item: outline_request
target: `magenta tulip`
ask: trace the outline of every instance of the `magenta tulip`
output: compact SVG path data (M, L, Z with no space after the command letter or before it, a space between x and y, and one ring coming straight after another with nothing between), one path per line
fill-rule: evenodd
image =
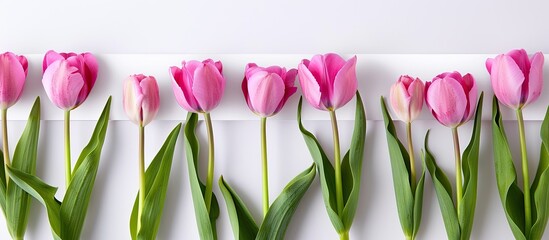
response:
M182 107L188 111L198 113L209 112L215 108L220 103L225 87L225 80L222 74L222 63L219 61L215 62L210 59L208 59L201 62L193 60L188 62L182 61L182 69L175 66L170 67L170 73L172 77L172 84L174 93L177 101Z
M391 106L393 110L400 120L404 122L409 123L416 119L420 113L422 109L424 100L424 85L422 81L418 78L413 78L407 75L405 75L400 77L396 83L391 87L390 92L390 100Z
M542 91L543 79L543 73L544 55L540 52L535 53L530 59L527 53L524 49L517 49L511 51L506 54L500 54L493 59L491 58L487 59L486 64L487 69L490 74L491 81L494 92L499 101L511 108L517 110L538 99Z
M262 117L268 117L274 115L280 111L286 102L288 98L296 92L297 88L294 86L297 73L296 69L287 70L278 66L271 66L266 68L257 66L255 63L250 63L246 66L245 75L242 84L242 90L248 106L253 112Z
M26 57L16 55L10 52L5 52L7 53L0 54L0 109L6 109L10 107L18 101L21 96L25 82L27 74L28 63Z
M75 54L77 53L59 53L51 50L46 53L43 62L43 70L44 72L42 82L44 86L46 93L50 99L56 106L65 111L75 109L85 101L94 85L97 78L98 66L96 59L91 53Z
M425 84L425 97L426 103L434 117L442 124L448 127L454 128L470 120L474 113L476 106L476 101L478 96L477 87L473 76L469 73L463 76L458 71L443 73L434 78L432 81Z
M124 83L123 102L124 109L130 120L136 124L141 126L145 126L153 120L159 109L160 100L159 93L159 88L156 79L152 76L147 76L140 74L132 75L127 78Z
M356 74L356 56L346 61L337 54L330 53L322 55L315 55L310 61L306 59L301 62L298 67L299 80L305 99L314 107L321 110L335 110L343 106L352 99L356 92L358 84Z

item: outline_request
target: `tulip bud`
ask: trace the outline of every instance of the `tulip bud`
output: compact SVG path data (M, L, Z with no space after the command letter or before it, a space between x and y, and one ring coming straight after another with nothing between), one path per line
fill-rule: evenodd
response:
M443 73L434 78L432 81L425 84L425 97L426 103L432 114L441 124L451 128L456 127L470 120L474 113L478 96L477 87L473 76L469 73L463 76L457 71Z
M356 56L346 61L337 54L330 53L323 55L315 55L310 61L305 59L299 64L298 69L299 80L305 99L314 107L320 110L335 110L343 106L352 99L356 92L358 86L356 74Z
M242 83L242 90L248 106L250 110L262 117L268 117L274 115L280 111L289 97L297 91L297 88L294 86L297 73L296 69L287 70L278 66L273 66L265 68L259 67L254 63L250 63L246 67L245 76Z
M54 104L61 109L66 110L71 110L76 108L85 101L94 85L97 78L98 66L95 57L90 53L77 54L75 53L58 53L51 50L46 53L43 62L43 77L42 82L47 95Z
M141 74L132 75L127 78L124 83L123 102L124 109L130 120L136 124L141 126L145 126L153 120L159 109L160 98L159 95L159 89L156 80L153 76L145 76Z
M219 61L215 62L210 59L208 59L201 62L193 60L188 62L182 61L182 69L174 66L170 67L170 73L172 77L172 87L178 103L187 111L200 113L209 112L215 108L219 104L223 94L225 86L225 80L222 74L222 63Z
M10 52L5 52L7 53L0 54L0 109L6 109L10 107L18 101L21 96L25 82L27 74L28 63L26 57L16 55Z
M391 87L390 94L390 103L393 110L401 121L409 123L416 119L420 113L422 109L424 98L424 85L422 81L418 78L415 79L409 76L405 75L400 77L396 83Z
M544 55L540 52L535 53L529 60L527 53L524 49L511 50L506 54L500 54L493 59L491 58L487 59L486 64L487 69L490 74L493 91L500 102L513 109L519 109L538 99L542 91L543 79L543 73Z

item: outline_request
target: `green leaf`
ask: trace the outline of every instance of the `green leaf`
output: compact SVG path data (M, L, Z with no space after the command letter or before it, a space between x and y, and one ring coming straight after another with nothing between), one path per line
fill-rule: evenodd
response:
M62 239L79 239L86 215L90 198L92 193L100 159L102 149L106 134L109 118L111 102L110 96L100 116L90 140L86 147L82 151L74 168L72 178L63 200L60 211L61 223L61 235Z
M62 239L60 233L61 226L60 211L60 202L55 198L55 194L58 189L49 185L48 185L41 180L35 176L28 174L13 168L8 168L8 170L11 180L24 190L31 195L45 206L46 208L50 225L54 239L58 240Z
M463 181L463 195L461 203L459 220L461 229L461 239L465 240L470 238L474 220L474 215L476 206L478 175L478 163L480 140L483 94L482 92L478 101L475 116L473 130L470 141L463 153L462 162L462 169L464 178Z
M534 196L533 207L533 218L534 222L530 234L530 239L542 239L549 217L549 173L549 108L548 108L543 122L541 127L541 131L540 135L542 140L540 151L540 160L535 178L531 190Z
M303 136L310 153L318 169L321 183L322 193L328 215L336 231L339 233L345 232L345 226L343 222L340 218L337 213L335 186L335 176L334 169L332 165L315 136L304 128L301 119L302 99L301 97L298 106L298 118L299 128Z
M0 206L5 217L6 210L5 208L6 202L6 182L4 163L3 153L0 149Z
M186 157L187 159L191 191L195 213L196 221L198 226L199 234L202 240L213 240L217 239L216 226L216 220L219 215L219 207L217 199L213 193L210 211L208 214L204 198L205 186L199 177L198 171L199 149L200 151L198 139L195 133L196 126L198 121L198 114L189 112L184 130L185 148Z
M37 96L32 108L25 128L16 146L11 165L12 168L31 175L35 175L39 131L40 127L40 98ZM6 195L6 218L9 231L13 239L22 239L24 237L30 211L30 204L31 198L25 191L15 184L8 184Z
M517 176L511 153L504 128L497 98L494 95L492 110L492 130L493 148L496 176L498 189L502 204L509 224L515 238L519 240L524 240L526 239L524 231L524 204L523 193L517 183Z
M415 223L414 225L415 216L414 213L416 207L410 179L409 154L404 146L398 138L396 130L394 126L393 121L389 114L383 97L381 97L381 106L384 119L387 140L389 151L392 172L395 195L400 223L403 231L406 236L413 236ZM421 202L419 202L419 207L421 210ZM419 192L422 196L423 191Z
M435 189L446 230L447 234L449 240L460 240L460 227L457 214L455 209L454 204L452 197L452 190L450 182L444 172L438 166L428 147L429 130L425 138L425 150L423 156L426 166L430 173Z
M422 215L423 195L424 191L425 173L426 167L424 163L422 166L422 174L420 178L416 187L416 189L414 197L414 210L413 214L414 220L413 219L414 225L413 230L412 239L415 239L418 233L421 222Z
M243 201L238 195L221 176L219 180L219 186L225 200L230 221L231 225L233 231L234 239L241 240L252 240L256 238L259 229L253 217Z
M356 97L356 105L355 114L354 129L350 148L345 156L349 156L343 159L342 166L343 192L349 192L348 197L344 195L344 209L341 218L347 232L350 229L357 209L360 192L360 188L363 158L364 154L364 147L366 132L366 117L361 97L357 90Z
M315 167L315 163L313 165L301 173L288 183L279 196L275 200L269 209L261 226L257 235L257 240L283 240L288 226L294 213L298 207L299 203L313 181L316 174Z
M171 132L145 172L145 183L146 195L141 220L141 228L137 234L137 219L139 203L138 201L139 193L138 194L135 201L130 220L130 230L132 239L155 239L159 228L167 191L175 147L181 127L179 123Z

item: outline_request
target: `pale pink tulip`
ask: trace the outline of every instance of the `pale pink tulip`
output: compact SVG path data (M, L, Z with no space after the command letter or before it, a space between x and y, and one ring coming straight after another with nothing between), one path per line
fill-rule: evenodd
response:
M141 126L145 126L153 120L159 109L160 99L159 94L159 90L156 79L152 76L147 76L140 74L132 75L127 78L124 83L123 98L123 105L126 113L131 121Z
M97 78L98 66L96 59L91 53L75 54L77 53L58 53L51 50L46 53L43 62L43 77L42 82L47 95L54 104L61 109L66 110L71 110L78 107L85 101L94 85Z
M220 61L214 62L212 59L208 59L201 62L193 60L188 62L182 61L182 69L175 66L170 67L170 73L172 77L172 87L177 101L182 107L188 111L198 113L209 112L215 108L220 103L225 87L225 80L222 74L222 64Z
M490 74L491 81L494 92L499 101L511 108L517 110L538 99L541 93L543 84L543 73L544 55L540 52L535 53L530 59L527 53L524 49L517 49L511 51L506 54L500 54L493 59L491 58L487 59L486 64L487 69Z
M28 63L26 57L16 55L10 52L6 52L0 55L0 109L6 109L10 107L18 101L21 96L24 87L27 74Z
M343 106L352 99L356 92L358 86L356 74L356 56L346 61L340 56L336 54L330 53L322 55L315 55L310 61L305 59L299 64L298 69L299 79L303 94L306 100L314 107L321 110L335 110Z
M280 111L290 96L296 92L297 88L294 86L297 73L296 69L287 70L278 66L271 66L266 68L257 66L255 63L249 63L246 67L245 76L242 82L242 90L248 106L250 110L262 117L268 117L274 115Z
M425 84L425 101L433 116L442 124L451 128L456 127L468 121L472 118L476 107L476 103L478 95L477 87L473 76L469 73L463 76L457 71L443 73L434 78L432 81Z
M407 75L405 75L400 77L396 83L391 87L390 92L390 100L391 106L398 118L404 122L409 123L416 119L420 113L422 109L424 100L424 85L422 81L418 78L413 78Z

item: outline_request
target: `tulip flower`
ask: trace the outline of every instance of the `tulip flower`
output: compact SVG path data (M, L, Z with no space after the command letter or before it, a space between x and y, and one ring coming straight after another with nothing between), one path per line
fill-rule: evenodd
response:
M478 93L476 83L472 75L468 73L462 76L458 71L443 73L437 76L432 81L425 83L425 100L427 105L435 119L445 126L451 128L453 138L455 161L456 191L455 198L457 203L452 210L446 208L450 207L443 202L439 202L442 210L445 223L450 218L454 218L455 215L449 216L444 213L450 211L456 211L460 226L462 232L458 235L460 239L468 239L472 228L473 215L469 214L465 216L462 210L470 211L474 211L476 199L469 201L464 201L464 183L470 182L472 178L477 179L478 159L478 154L468 154L464 159L465 162L462 166L458 131L458 127L467 122L473 117L476 111L475 127L468 149L472 148L474 143L478 149L479 134L474 133L480 131L480 114L481 110L482 94L477 105ZM434 172L443 171L434 163L434 159L427 150L426 156L428 168L434 181L440 181L439 176ZM452 194L451 189L446 189L436 188L437 194L441 200L447 197L452 198ZM466 190L469 189L476 193L476 180L474 183L465 185ZM447 229L450 238L450 234L452 230ZM467 171L464 176L464 171Z
M486 59L486 67L490 75L493 90L498 100L510 108L517 110L538 99L542 91L543 79L543 75L544 55L540 52L535 53L530 59L527 53L524 49L517 49L511 51L506 54L501 54L493 58Z
M517 118L522 160L524 211L524 232L520 232L528 237L529 232L534 228L543 232L544 228L533 227L533 223L536 219L532 215L531 196L528 160L524 127L524 121L522 112L522 108L538 99L541 93L543 85L543 75L544 55L539 51L529 58L527 52L523 49L516 49L486 60L486 67L490 75L493 90L498 100L509 108L514 109ZM505 159L501 159L495 158L496 162L505 161ZM505 177L500 181L507 181ZM498 182L501 180L498 175ZM500 148L495 151L501 151ZM541 206L545 203L539 203ZM509 155L508 159L512 159ZM497 110L499 113L499 106Z
M335 110L341 107L351 100L356 93L358 85L356 75L356 56L346 61L337 54L330 53L323 55L315 55L310 61L306 59L301 62L298 67L298 71L299 79L305 99L314 107L321 110Z
M43 61L43 75L42 82L47 95L52 102L59 108L64 110L65 134L65 165L66 187L68 187L72 178L70 144L70 111L78 107L85 101L94 85L97 78L98 66L96 59L93 54L89 53L76 54L71 52L67 53L60 53L50 50L45 55Z
M274 115L280 111L289 97L295 93L297 89L294 85L297 73L296 69L285 70L287 69L277 66L271 66L266 68L257 66L255 63L249 63L246 67L244 78L242 82L242 90L249 109L261 117L261 130L263 185L263 207L264 215L266 215L270 205L269 201L268 180L267 148L266 143L266 118Z
M152 121L158 112L160 100L159 94L159 90L156 79L152 76L146 76L142 74L130 75L124 82L123 97L123 104L124 110L131 121L138 125L139 129L139 170L140 184L137 228L139 232L141 224L141 218L144 206L145 198L146 194L145 177L144 148L144 134L145 126Z
M331 117L334 147L334 158L335 182L337 214L342 217L344 206L341 165L341 157L337 121L335 111L350 101L357 92L358 84L356 74L356 56L353 57L346 61L339 55L332 53L321 55L316 55L310 60L304 59L298 66L298 74L300 83L304 98L315 108L329 112ZM348 239L348 229L340 234L340 239Z
M455 128L471 119L475 110L475 106L478 95L477 88L474 78L470 73L463 76L458 72L447 72L441 74L434 78L431 82L427 82L425 86L425 101L433 116L442 124L451 128Z
M203 198L206 208L209 214L211 208L214 170L214 147L213 130L210 113L220 102L225 88L225 79L222 74L222 64L220 61L214 62L211 58L201 62L194 60L187 62L183 60L181 68L173 66L169 69L172 79L172 85L175 97L180 106L186 110L193 113L202 113L204 117L208 134L209 154L207 179L204 194L200 192L191 192L195 198ZM194 175L190 173L190 178ZM194 171L192 168L188 171ZM198 215L201 213L194 212ZM192 161L190 158L186 160Z

